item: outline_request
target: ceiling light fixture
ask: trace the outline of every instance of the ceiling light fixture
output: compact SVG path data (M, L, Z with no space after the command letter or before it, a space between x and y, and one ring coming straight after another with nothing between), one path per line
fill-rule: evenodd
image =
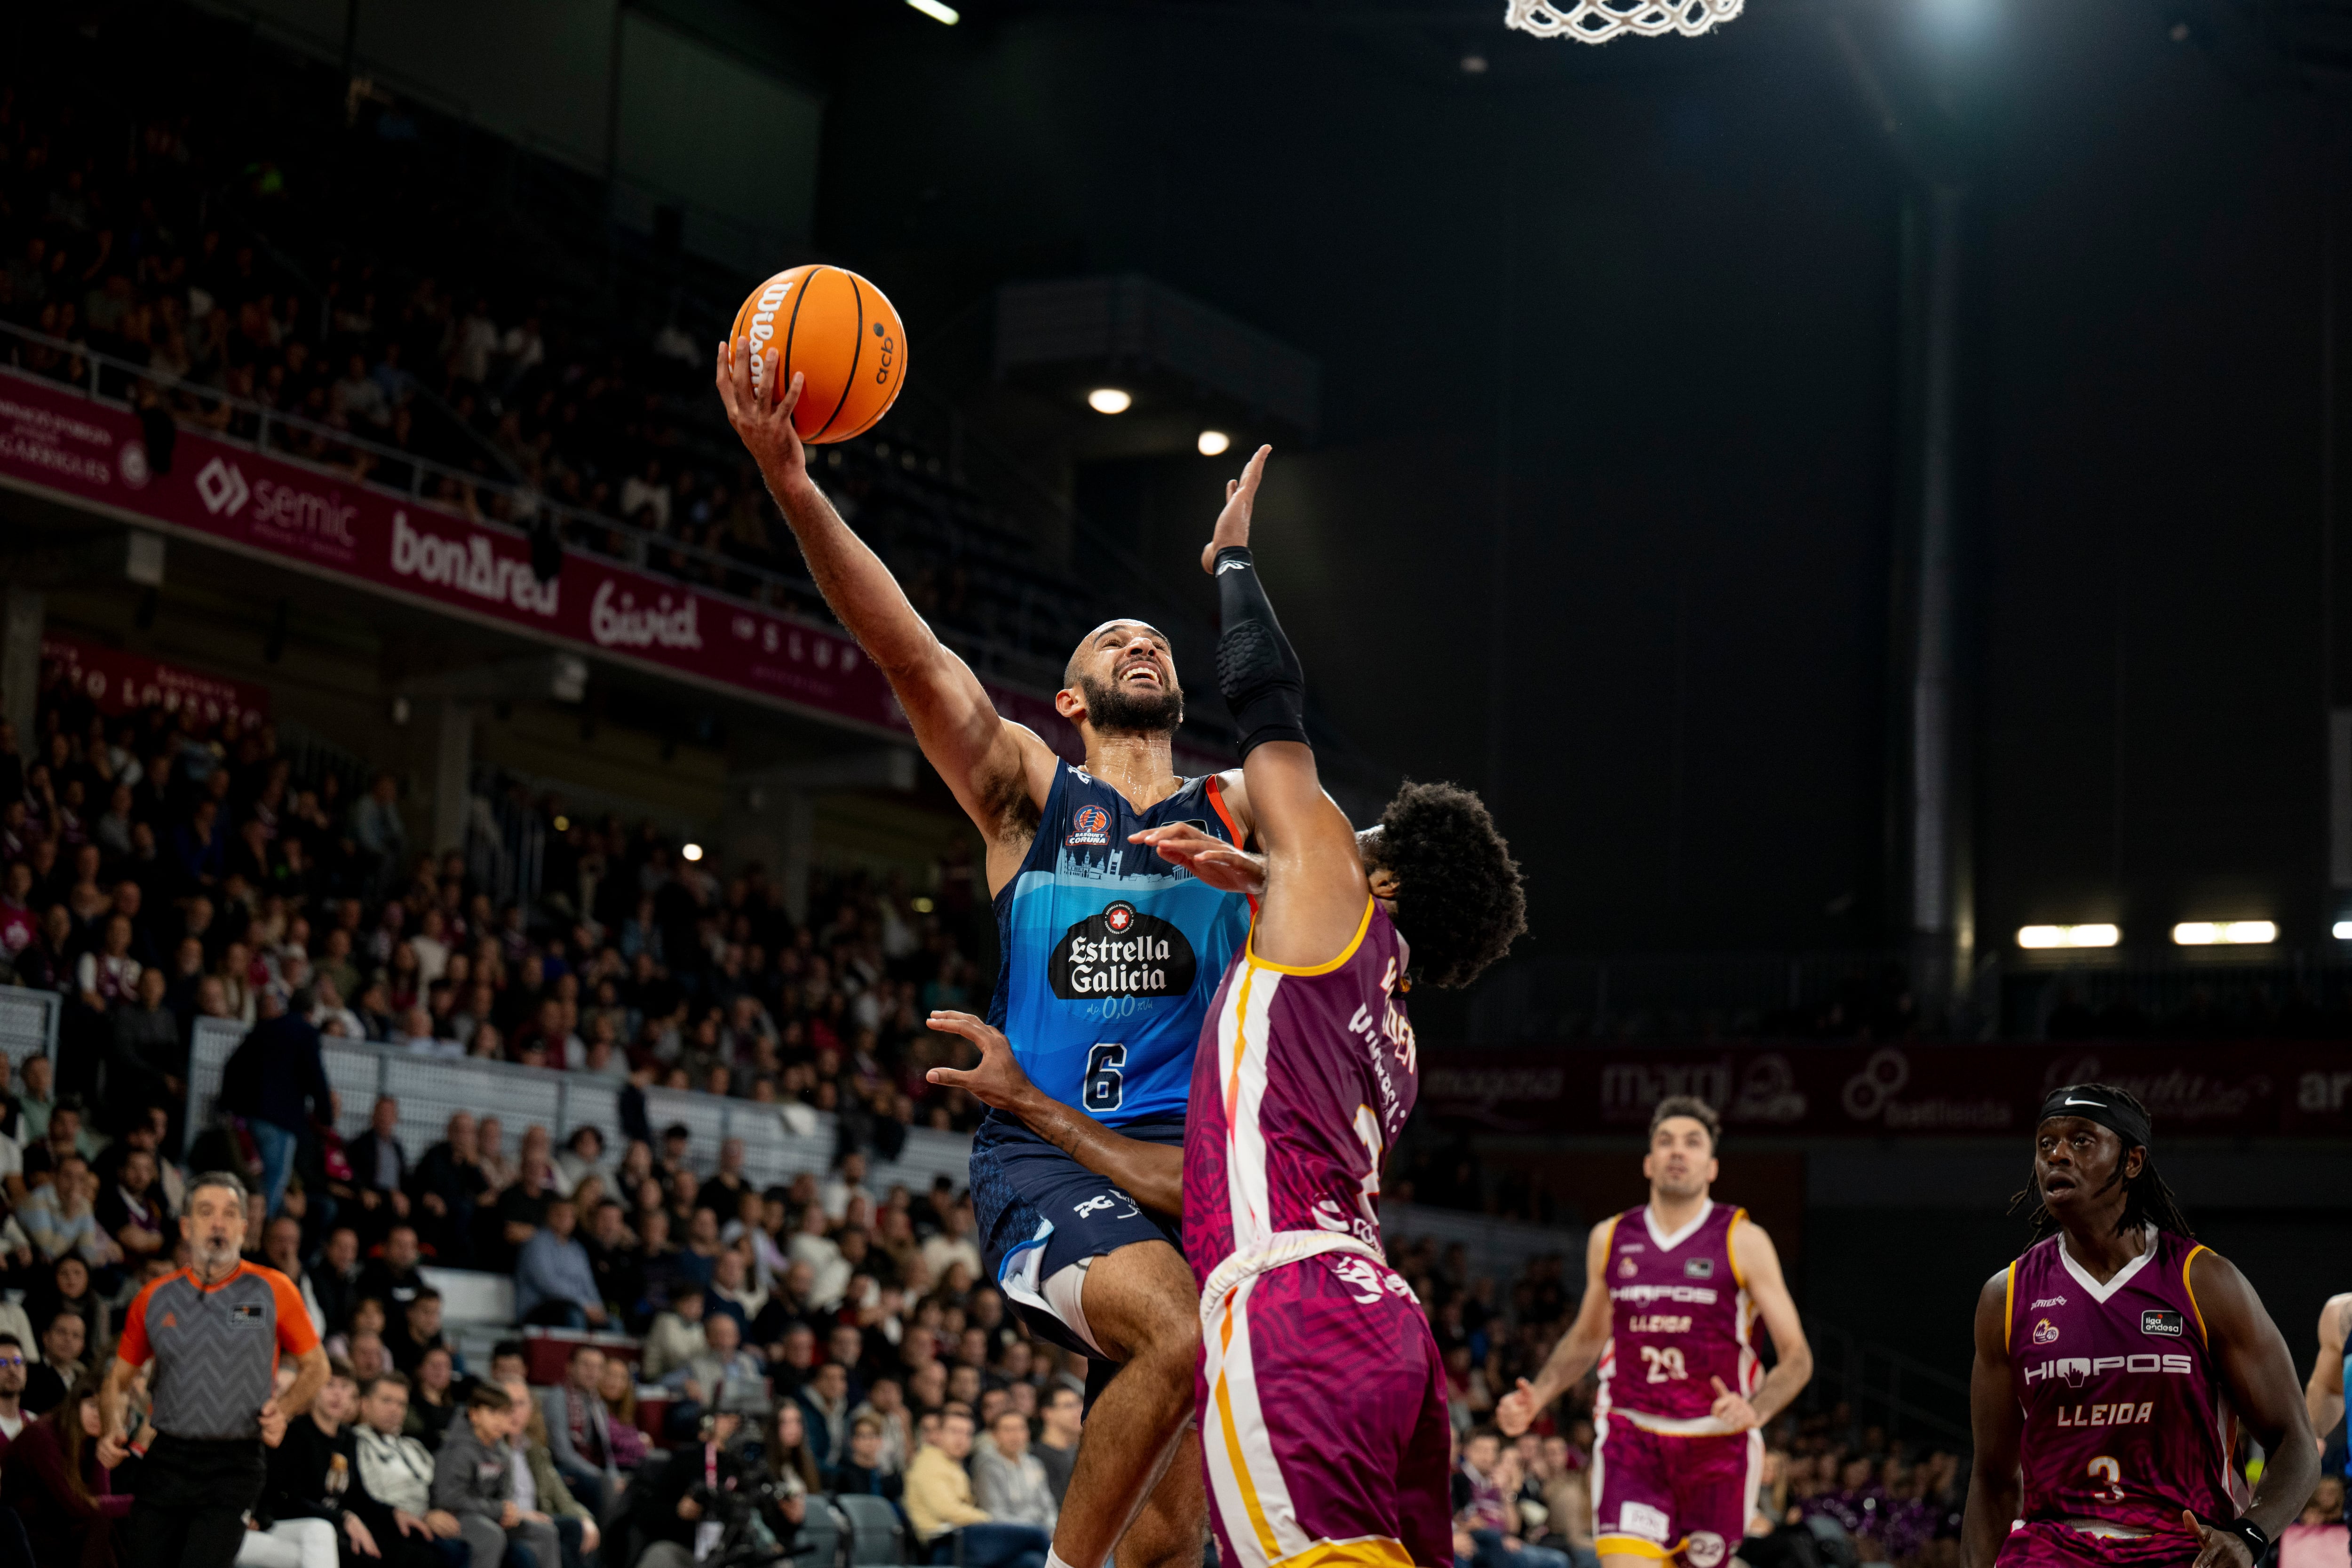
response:
M906 0L909 5L922 14L945 25L953 26L960 22L960 13L953 7L938 0Z
M1197 449L1202 456L1213 457L1220 456L1228 450L1232 444L1230 436L1224 432L1213 429L1202 430L1197 438Z
M2109 948L2116 945L2120 938L2119 928L2112 923L2089 923L2074 925L2030 925L2020 928L2016 935L2019 947L2033 950L2076 948Z
M2226 921L2191 921L2176 924L2172 931L2172 939L2177 945L2263 945L2276 942L2278 931L2276 924L2271 921L2247 920Z
M1097 387L1087 394L1087 402L1096 411L1104 415L1114 416L1127 412L1132 405L1133 399L1129 393L1122 389L1112 387Z

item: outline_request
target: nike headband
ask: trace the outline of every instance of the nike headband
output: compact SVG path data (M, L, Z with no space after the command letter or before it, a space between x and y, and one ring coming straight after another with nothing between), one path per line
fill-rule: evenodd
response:
M2078 1117L2107 1128L2117 1134L2126 1148L2152 1146L2152 1128L2145 1110L2109 1086L2097 1083L2080 1083L2053 1089L2044 1100L2037 1118L2037 1124L2057 1117Z

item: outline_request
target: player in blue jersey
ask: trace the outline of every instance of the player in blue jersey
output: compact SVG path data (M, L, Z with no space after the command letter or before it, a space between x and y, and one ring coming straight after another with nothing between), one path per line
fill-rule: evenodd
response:
M845 525L812 480L789 414L801 391L797 374L777 401L751 388L748 340L720 346L717 381L731 423L758 463L827 603L888 679L924 752L981 831L1004 962L990 1018L1018 1043L1020 1066L1043 1091L1130 1137L1181 1146L1194 1046L1231 956L1247 937L1247 900L1212 887L1136 837L1172 826L1184 839L1246 847L1252 819L1240 768L1202 779L1178 776L1171 750L1184 702L1167 637L1142 620L1115 619L1089 632L1071 656L1055 704L1084 740L1085 765L1069 765L1031 731L999 715L971 669L929 630L879 559ZM1190 1568L1202 1558L1206 1511L1192 1408L1200 1331L1195 1282L1181 1253L1177 1216L1155 1214L1015 1120L992 1113L975 1137L971 1182L988 1268L1033 1331L1094 1359L1093 1401L1046 1568L1100 1568L1117 1546L1119 1568ZM1247 517L1267 456L1263 448L1228 488L1227 514Z

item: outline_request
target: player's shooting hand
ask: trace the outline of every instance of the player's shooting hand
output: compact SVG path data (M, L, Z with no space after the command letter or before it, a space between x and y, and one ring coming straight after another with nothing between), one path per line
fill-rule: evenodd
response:
M1263 895L1266 880L1264 858L1247 853L1191 824L1178 823L1139 831L1129 836L1129 842L1151 847L1163 859L1190 871L1200 880L1222 891L1240 893L1254 898Z
M781 356L772 350L757 350L747 336L719 344L716 381L728 418L773 489L785 480L806 478L804 448L791 416L803 390L803 377L796 371L781 390L776 384ZM755 352L763 358L761 389L754 389L751 371Z
M962 1089L988 1106L1018 1115L1035 1089L1015 1060L1004 1034L968 1013L942 1010L930 1013L928 1026L936 1031L958 1035L974 1044L982 1053L979 1064L969 1071L938 1067L928 1071L926 1079L934 1085Z
M260 1407L257 1417L260 1437L266 1447L275 1448L281 1443L288 1428L288 1416L274 1395Z
M1534 1387L1528 1380L1523 1377L1517 1380L1517 1386L1496 1402L1493 1413L1496 1426L1507 1436L1515 1437L1524 1433L1531 1426L1538 1408Z
M2183 1510L2183 1521L2198 1539L2200 1549L2191 1568L2252 1568L2252 1553L2246 1542L2236 1534L2210 1528L2191 1511Z
M1762 1424L1761 1418L1751 1404L1743 1396L1731 1391L1719 1377L1710 1378L1717 1396L1710 1411L1714 1418L1723 1423L1733 1432L1742 1432L1755 1428Z
M1239 479L1228 481L1225 505L1217 519L1210 543L1204 549L1202 560L1204 572L1213 574L1216 552L1223 548L1248 545L1255 500L1272 447L1263 445L1250 457Z

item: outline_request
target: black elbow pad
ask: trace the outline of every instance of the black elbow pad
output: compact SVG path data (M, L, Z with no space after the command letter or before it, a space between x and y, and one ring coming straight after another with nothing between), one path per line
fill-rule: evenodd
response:
M1221 549L1213 561L1220 604L1221 632L1215 658L1220 689L1236 724L1243 756L1267 741L1308 741L1303 723L1304 672L1272 608L1246 547Z

